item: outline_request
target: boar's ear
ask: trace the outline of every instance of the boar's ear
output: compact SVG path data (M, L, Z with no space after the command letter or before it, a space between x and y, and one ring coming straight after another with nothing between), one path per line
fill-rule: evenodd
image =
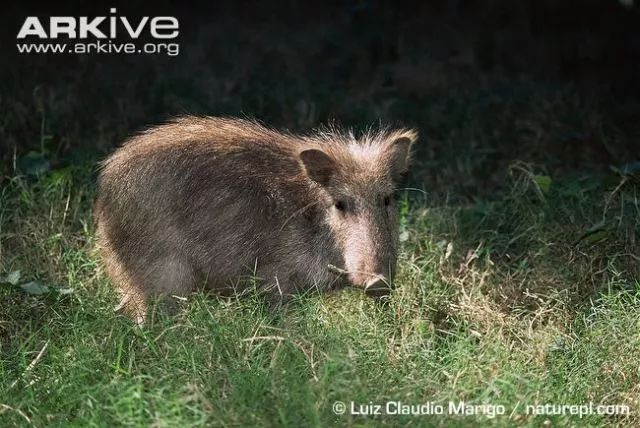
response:
M417 133L412 130L403 130L403 131L395 133L389 141L389 151L391 175L395 181L399 181L407 173L413 156L412 147L417 138Z
M316 149L309 149L300 153L300 159L301 159L307 174L312 180L322 185L327 185L330 179L336 171L336 165L333 159L324 152Z

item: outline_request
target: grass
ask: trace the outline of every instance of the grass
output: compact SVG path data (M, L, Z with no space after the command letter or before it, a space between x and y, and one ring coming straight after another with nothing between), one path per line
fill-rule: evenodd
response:
M321 296L303 296L276 313L255 296L240 300L194 294L174 317L156 311L142 330L112 312L117 300L94 254L91 209L93 194L93 162L78 163L34 178L14 175L3 181L0 197L0 276L20 269L21 280L71 287L74 293L32 295L6 283L0 289L0 425L69 426L212 426L268 426L395 425L460 426L565 425L569 426L632 425L639 423L640 371L637 358L640 347L640 291L638 260L640 209L638 178L613 172L549 177L535 165L515 163L504 173L508 178L499 194L464 204L430 200L418 192L408 192L402 212L403 240L397 290L388 305L380 305L352 290ZM505 405L506 416L374 416L336 415L332 410L335 401L365 405L399 401L407 404L460 402ZM627 404L632 415L538 416L525 413L527 404Z

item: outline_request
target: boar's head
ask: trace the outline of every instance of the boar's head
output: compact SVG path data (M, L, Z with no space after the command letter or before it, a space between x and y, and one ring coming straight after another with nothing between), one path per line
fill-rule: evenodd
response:
M321 197L318 204L321 219L342 257L343 265L339 267L352 285L363 288L367 293L375 295L386 294L391 287L397 255L398 233L398 210L395 199L397 185L408 170L412 154L412 146L418 134L410 129L370 133L357 140L352 137L325 136L326 141L315 148L306 149L299 154L307 176L319 190Z

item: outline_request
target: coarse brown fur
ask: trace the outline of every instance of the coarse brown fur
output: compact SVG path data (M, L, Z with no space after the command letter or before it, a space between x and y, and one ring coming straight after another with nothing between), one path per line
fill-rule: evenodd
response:
M201 286L221 291L241 292L249 287L247 278L257 279L261 289L276 297L314 288L321 291L337 287L342 281L327 265L334 265L347 272L347 279L354 285L389 284L395 263L397 239L397 214L392 195L399 178L407 169L416 132L406 129L371 131L358 140L349 134L327 129L304 137L275 131L252 121L237 119L187 116L148 130L132 138L102 163L95 212L99 245L108 275L123 297L122 306L131 315L143 321L149 297L164 294L182 296Z

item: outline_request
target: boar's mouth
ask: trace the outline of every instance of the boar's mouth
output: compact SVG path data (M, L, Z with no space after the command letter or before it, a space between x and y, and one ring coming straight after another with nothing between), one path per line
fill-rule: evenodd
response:
M372 278L363 285L356 285L347 280L349 286L363 290L368 295L374 297L381 297L388 296L391 290L391 287L387 279L380 275L372 274ZM341 277L347 276L351 272L328 263L328 270L333 273Z

